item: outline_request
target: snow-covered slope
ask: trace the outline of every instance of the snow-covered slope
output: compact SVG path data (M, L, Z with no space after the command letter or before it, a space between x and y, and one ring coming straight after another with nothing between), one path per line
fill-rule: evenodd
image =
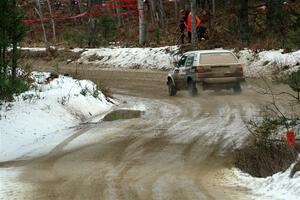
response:
M245 63L244 72L247 77L256 77L269 75L280 72L284 71L289 72L300 70L300 50L294 52L288 53L283 53L283 50L278 50L262 51L257 54L250 50L243 50L237 53L239 57L241 62Z
M249 194L248 198L251 199L275 200L298 200L300 196L300 172L298 172L290 179L290 175L293 165L284 172L277 173L272 176L265 178L255 178L235 168L225 172L225 181L222 183L227 186L239 187L243 187L249 189Z
M76 52L82 52L80 58L75 62L87 64L94 64L100 68L130 69L141 69L164 70L171 69L174 65L174 61L179 60L179 46L163 46L165 47L153 48L148 47L144 48L130 48L114 47L90 49L86 49L76 48L71 51ZM241 63L245 63L244 70L245 76L250 77L268 76L274 73L285 71L288 72L295 71L300 69L300 50L289 53L284 53L283 50L262 50L257 53L248 49L247 49L236 52L236 53ZM45 48L22 48L23 50L34 51L45 51Z
M78 125L81 121L111 109L112 104L108 102L103 94L97 90L96 85L90 81L86 80L76 80L65 76L61 76L48 83L46 80L50 73L41 73L37 72L32 74L36 82L32 85L32 89L16 97L16 101L11 103L3 103L0 107L0 161L5 161L18 158L24 156L32 156L29 152L34 152L45 153L58 143L71 134L75 130L70 128ZM37 151L33 150L40 149Z
M174 55L178 52L179 47L175 46L165 46L167 47L153 48L121 48L117 47L113 48L87 49L81 54L81 58L76 62L95 64L100 67L127 69L155 69L164 70L172 68L174 61L179 57ZM283 53L283 50L277 50L263 51L256 53L251 50L241 50L237 54L241 63L245 63L244 72L246 77L258 77L272 74L272 73L286 70L291 71L298 70L300 67L300 50L290 53ZM72 51L78 52L84 49L75 49Z
M165 46L167 47L153 48L109 48L91 49L87 49L81 54L81 58L76 62L83 63L89 63L96 64L100 67L118 68L125 69L158 69L162 70L171 68L175 60L174 55L177 52L178 48L177 46ZM82 49L74 49L76 53Z

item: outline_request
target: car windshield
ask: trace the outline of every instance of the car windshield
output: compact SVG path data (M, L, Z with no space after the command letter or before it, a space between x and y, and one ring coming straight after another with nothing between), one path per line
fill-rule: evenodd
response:
M207 53L201 54L200 59L200 64L210 64L214 65L223 64L229 64L238 63L237 59L235 57L232 53L228 52L224 52L220 53Z

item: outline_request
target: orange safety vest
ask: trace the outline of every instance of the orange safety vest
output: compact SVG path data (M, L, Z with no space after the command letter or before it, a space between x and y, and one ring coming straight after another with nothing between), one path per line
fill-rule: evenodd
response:
M188 16L187 22L185 22L185 26L187 27L188 32L191 32L192 30L192 13L190 12ZM200 26L201 21L197 15L196 18L196 28L198 28L199 24Z

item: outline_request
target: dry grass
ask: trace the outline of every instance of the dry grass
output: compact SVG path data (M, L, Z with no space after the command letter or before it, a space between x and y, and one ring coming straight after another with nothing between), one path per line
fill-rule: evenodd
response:
M291 164L295 162L298 156L298 152L293 148L289 147L285 142L273 141L266 142L260 141L262 142L253 142L242 148L235 151L234 155L235 161L235 166L247 173L255 177L265 177L270 176L281 171L284 171L289 168Z

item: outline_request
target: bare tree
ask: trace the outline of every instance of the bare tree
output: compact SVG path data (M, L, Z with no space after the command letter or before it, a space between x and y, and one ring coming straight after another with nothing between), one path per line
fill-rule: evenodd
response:
M159 8L160 16L161 26L162 24L163 28L166 28L167 26L167 22L166 15L164 9L163 0L159 0Z
M51 19L52 26L53 36L53 45L56 45L56 33L55 22L53 17L51 5L49 1L50 0L47 0L48 7Z
M216 8L215 10L216 7L215 0L212 0L212 13L214 17L216 13Z
M36 0L37 9L35 6L35 10L41 20L41 26L43 31L44 41L46 43L48 42L47 39L45 28L42 18L43 18L43 14L41 5L41 1L40 0Z
M146 41L146 24L145 20L144 5L143 0L138 0L138 4L139 18L139 43L140 45L144 45Z
M116 5L118 5L115 1L114 5L116 6L115 11L117 15L117 23L119 27L123 25L123 23L122 16L118 15L120 14L120 8Z
M175 11L175 17L177 21L179 18L179 13L178 4L178 0L175 0L174 4L175 8L174 7Z
M152 25L154 25L155 24L157 20L156 19L156 8L155 3L156 5L156 0L150 0L150 5L151 15Z
M88 12L89 16L88 25L88 40L89 38L88 44L89 48L94 48L94 42L95 26L95 20L92 14L91 15L92 8L93 10L94 0L88 0Z

